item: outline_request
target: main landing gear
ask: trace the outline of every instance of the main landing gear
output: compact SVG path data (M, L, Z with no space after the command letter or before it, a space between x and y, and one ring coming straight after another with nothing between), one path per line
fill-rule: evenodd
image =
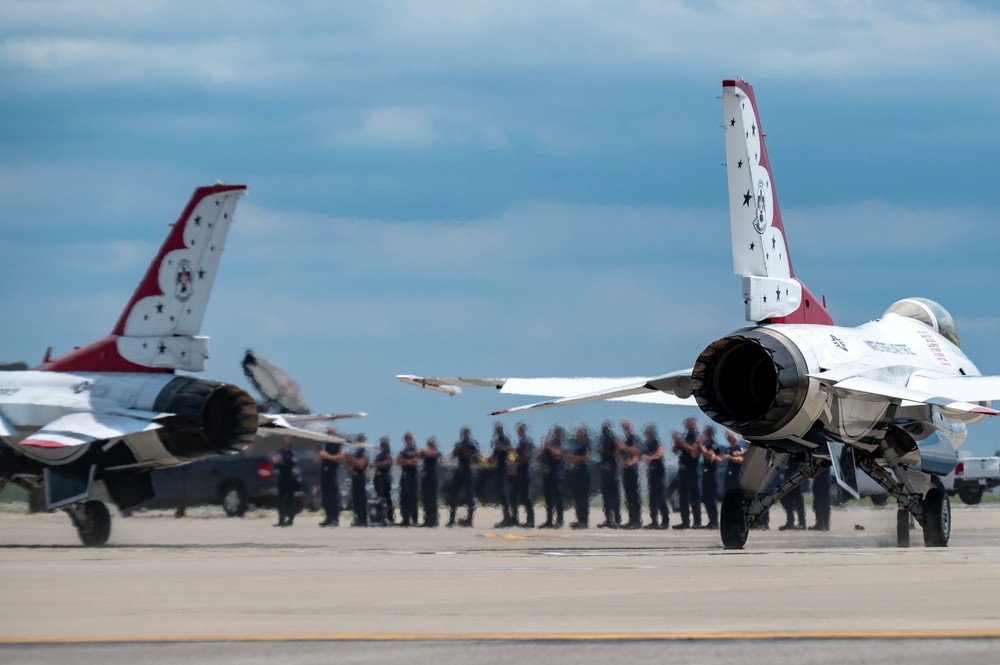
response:
M103 502L95 500L89 500L84 502L68 505L64 509L70 517L83 545L89 547L97 547L105 545L109 539L111 528L111 517L108 509Z

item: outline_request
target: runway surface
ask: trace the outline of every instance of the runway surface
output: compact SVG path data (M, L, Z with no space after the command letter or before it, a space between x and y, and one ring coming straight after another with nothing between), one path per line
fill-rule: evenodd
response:
M1000 504L954 506L952 547L928 550L915 530L912 549L895 549L895 510L857 507L835 512L832 532L753 531L745 552L724 552L715 532L494 529L495 511L479 510L475 529L317 528L319 515L302 514L292 528L272 528L273 514L237 519L204 516L176 519L165 513L116 518L108 547L82 549L65 514L0 514L0 660L7 662L63 662L69 649L85 662L133 662L138 652L149 663L194 659L248 663L278 657L288 662L366 662L417 654L419 661L509 662L518 659L581 662L616 662L667 654L675 662L732 659L775 663L840 662L852 652L873 662L931 662L945 654L962 654L963 662L995 662L1000 640Z

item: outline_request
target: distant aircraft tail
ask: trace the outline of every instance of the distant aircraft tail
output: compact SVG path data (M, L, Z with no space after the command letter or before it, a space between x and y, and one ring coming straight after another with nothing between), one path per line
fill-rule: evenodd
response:
M207 338L198 335L237 201L246 191L246 185L220 185L197 188L168 235L110 335L87 346L82 347L53 360L48 359L35 369L49 371L100 372L139 372L180 370L202 371L207 354Z
M832 319L824 307L794 275L764 139L752 86L741 79L723 81L723 104L734 273L743 275L743 292L747 320L753 322L833 324Z

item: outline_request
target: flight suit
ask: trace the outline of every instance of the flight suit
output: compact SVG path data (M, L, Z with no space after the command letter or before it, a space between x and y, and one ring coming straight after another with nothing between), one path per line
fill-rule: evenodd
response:
M354 522L355 526L368 526L368 513L367 490L366 486L367 480L367 465L363 467L355 467L352 473L352 501L355 515ZM361 450L355 457L367 461L367 455Z
M385 502L386 510L386 519L389 524L395 523L395 516L393 503L391 493L391 473L392 457L390 452L386 451L380 451L374 458L375 473L374 471L374 486L376 495ZM380 463L385 466L380 467Z
M589 523L590 479L589 457L590 453L590 444L589 437L583 441L574 441L572 452L575 456L579 456L579 460L573 462L571 471L573 480L574 500L574 505L576 516L576 522L572 525L576 528L586 528Z
M339 517L341 510L341 494L339 482L339 462L322 459L320 467L320 484L322 504L326 516L323 525L339 525ZM338 443L325 442L320 445L323 450L332 456L341 453L342 444Z
M611 430L606 430L601 432L598 448L598 452L600 460L600 474L602 499L605 522L600 526L616 527L621 524L621 499L619 487L617 451L617 443Z
M563 475L562 477L563 465L562 459L548 447L542 449L540 456L542 469L543 488L546 510L546 521L542 526L558 528L563 525L564 503L562 487ZM561 451L561 442L554 441L552 447ZM556 521L552 521L555 515Z
M699 456L691 456L684 450L679 450L678 455L678 485L680 497L681 527L686 528L690 526L701 527L701 513L698 478L699 467L698 469ZM698 432L690 432L683 435L686 441L690 444L696 443L698 439ZM693 523L689 520L693 517Z
M434 527L438 526L438 476L437 469L439 456L435 454L431 455L422 452L421 486L420 491L424 514L423 526Z
M666 471L664 461L662 457L648 462L647 469L647 478L649 498L649 508L652 527L657 527L659 518L659 526L669 527L669 515L665 492ZM661 445L660 441L654 437L646 438L645 446L647 455L652 455L656 453Z
M535 446L529 437L520 438L516 450L516 460L513 478L513 491L511 501L512 520L513 524L518 524L518 513L521 506L525 507L526 519L525 526L532 529L535 525L534 510L530 485L530 463L533 456Z
M706 454L702 461L702 472L701 499L704 504L708 521L707 528L718 528L718 490L717 481L718 461L714 459L710 460ZM704 448L717 456L721 456L722 452L717 442L713 439L704 439Z
M628 527L637 528L641 526L641 502L639 484L639 467L637 463L622 467L622 481L629 518ZM625 436L622 443L632 455L638 456L638 438L632 433Z
M419 523L418 510L418 466L400 465L400 504L402 524L406 526L415 526ZM418 456L417 449L405 449L399 454L400 460L416 460Z
M463 438L454 447L453 456L458 460L451 487L449 527L455 525L457 509L459 505L459 497L464 494L468 511L466 526L472 526L475 497L473 479L472 465L478 452L478 445L472 438Z
M295 476L295 468L297 461L295 454L290 450L280 450L278 454L279 460L276 465L278 473L278 506L279 525L286 526L292 526L296 513L296 500L297 480Z
M492 445L493 449L492 457L494 464L494 487L497 500L502 510L502 522L496 526L507 526L511 524L511 502L508 489L509 477L509 461L508 456L512 450L510 439L505 434L498 434L493 437Z

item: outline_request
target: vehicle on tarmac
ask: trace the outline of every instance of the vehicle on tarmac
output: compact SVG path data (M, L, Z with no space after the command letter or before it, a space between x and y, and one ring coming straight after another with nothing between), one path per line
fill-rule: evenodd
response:
M983 457L960 457L954 471L942 479L942 483L949 495L957 495L964 504L975 505L980 503L985 492L1000 486L1000 457L995 456Z

